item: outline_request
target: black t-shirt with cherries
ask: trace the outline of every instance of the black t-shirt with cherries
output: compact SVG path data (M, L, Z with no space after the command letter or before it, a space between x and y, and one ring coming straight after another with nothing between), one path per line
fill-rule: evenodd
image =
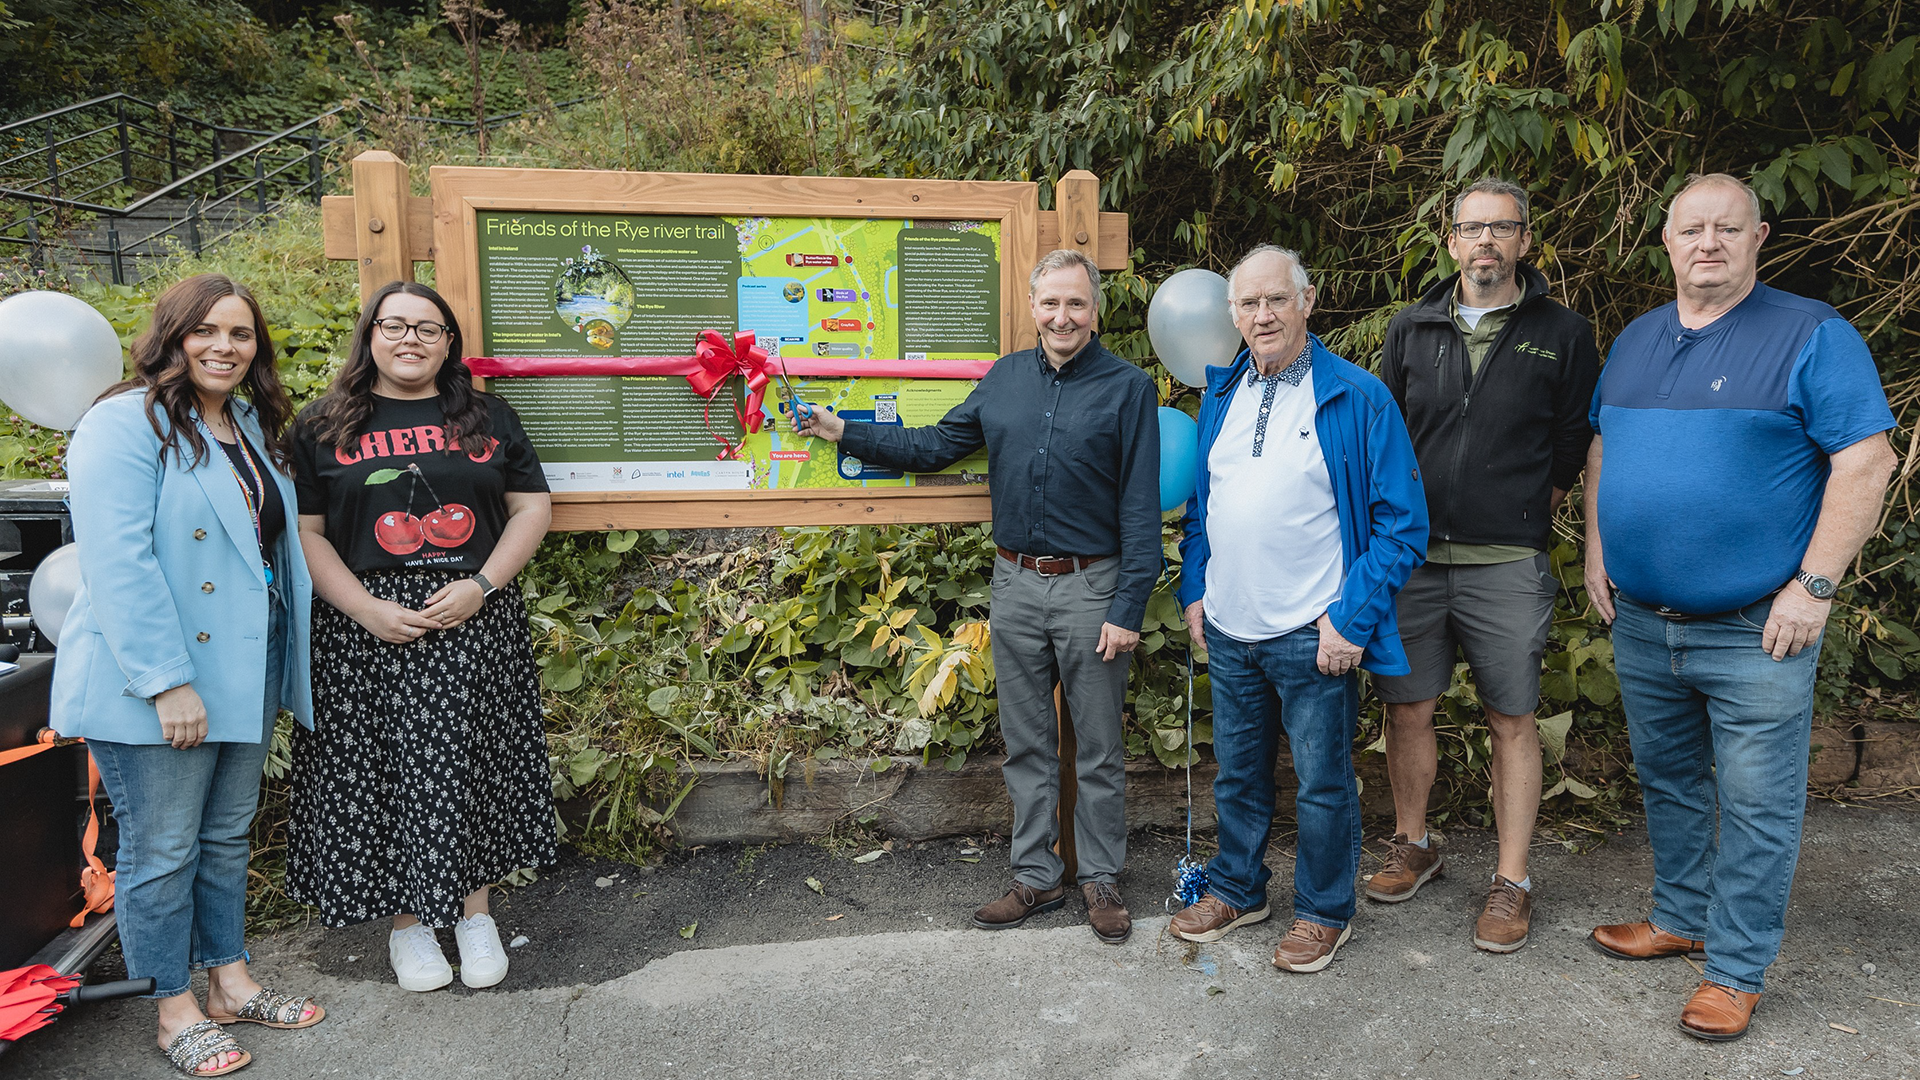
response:
M492 417L488 450L475 457L446 442L440 398L404 400L377 396L364 434L347 450L320 440L309 422L311 406L295 422L292 442L299 514L326 516L326 537L354 573L391 569L432 569L471 574L481 570L503 531L507 518L505 493L549 491L538 457L513 409L498 397L483 395Z

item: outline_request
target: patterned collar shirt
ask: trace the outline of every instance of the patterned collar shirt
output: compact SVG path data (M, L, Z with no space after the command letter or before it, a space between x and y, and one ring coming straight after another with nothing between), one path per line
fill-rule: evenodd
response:
M1248 643L1278 637L1312 624L1339 597L1345 576L1337 503L1316 427L1316 405L1309 345L1289 367L1272 375L1262 375L1250 364L1246 391L1234 395L1206 463L1211 494L1206 526L1211 555L1206 568L1206 616L1227 637Z

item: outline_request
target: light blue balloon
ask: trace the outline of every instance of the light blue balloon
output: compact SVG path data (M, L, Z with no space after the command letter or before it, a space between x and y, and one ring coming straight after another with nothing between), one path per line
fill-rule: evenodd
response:
M1160 436L1160 492L1162 513L1183 507L1196 491L1198 462L1198 434L1196 421L1178 409L1163 406L1158 409Z

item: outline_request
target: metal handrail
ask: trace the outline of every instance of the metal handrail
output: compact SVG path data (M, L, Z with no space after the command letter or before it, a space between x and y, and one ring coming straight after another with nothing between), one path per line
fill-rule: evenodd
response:
M347 165L330 151L367 128L366 117L350 122L347 134L323 137L314 128L346 111L381 112L377 103L358 97L279 131L223 126L192 116L164 113L161 130L129 118L129 104L162 113L162 106L116 92L0 126L0 135L33 127L31 147L0 161L0 183L19 183L18 187L0 186L0 200L24 203L25 215L0 224L0 245L25 246L31 257L48 247L41 236L42 214L57 230L63 227L60 211L74 211L101 217L106 242L64 241L62 248L110 265L114 283L125 283L128 259L156 257L182 244L197 254L299 201L317 201ZM492 128L526 116L544 114L601 98L595 93L474 120L407 116L403 121L433 124L448 134L426 137L434 145L458 131ZM83 133L62 135L60 118L102 105L116 107L114 121ZM120 207L93 202L95 194L119 186L142 188L150 182L159 186ZM61 159L61 151L91 139L107 150L78 164ZM6 177L4 170L45 159L43 175ZM167 200L186 200L185 213L141 214ZM245 148L222 154L221 143L229 135L254 136ZM123 245L120 229L137 216L136 236ZM110 177L84 187L103 175L102 166ZM203 236L208 225L221 231ZM209 153L213 160L194 169Z
M23 119L0 125L0 135L15 128L38 123L87 108L117 100L124 100L148 107L157 111L161 109L160 105L133 97L122 92L116 92L63 107Z
M273 144L347 110L350 106L342 105L265 138L182 177L119 208L109 207L4 187L0 187L0 198L20 199L48 205L119 217L130 216L155 201L172 196L197 181L265 149Z

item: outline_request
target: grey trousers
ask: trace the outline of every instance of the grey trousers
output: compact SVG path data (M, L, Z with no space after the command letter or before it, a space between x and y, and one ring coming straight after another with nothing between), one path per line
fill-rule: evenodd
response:
M1132 654L1105 661L1096 650L1100 629L1118 585L1119 559L1109 558L1073 574L1045 576L996 556L992 588L990 627L1001 729L1008 751L1003 773L1015 814L1010 844L1014 880L1043 891L1061 883L1065 865L1053 847L1058 838L1056 816L1060 793L1057 716L1053 704L1054 685L1061 684L1077 740L1077 800L1074 817L1079 883L1115 881L1125 862L1123 709Z

